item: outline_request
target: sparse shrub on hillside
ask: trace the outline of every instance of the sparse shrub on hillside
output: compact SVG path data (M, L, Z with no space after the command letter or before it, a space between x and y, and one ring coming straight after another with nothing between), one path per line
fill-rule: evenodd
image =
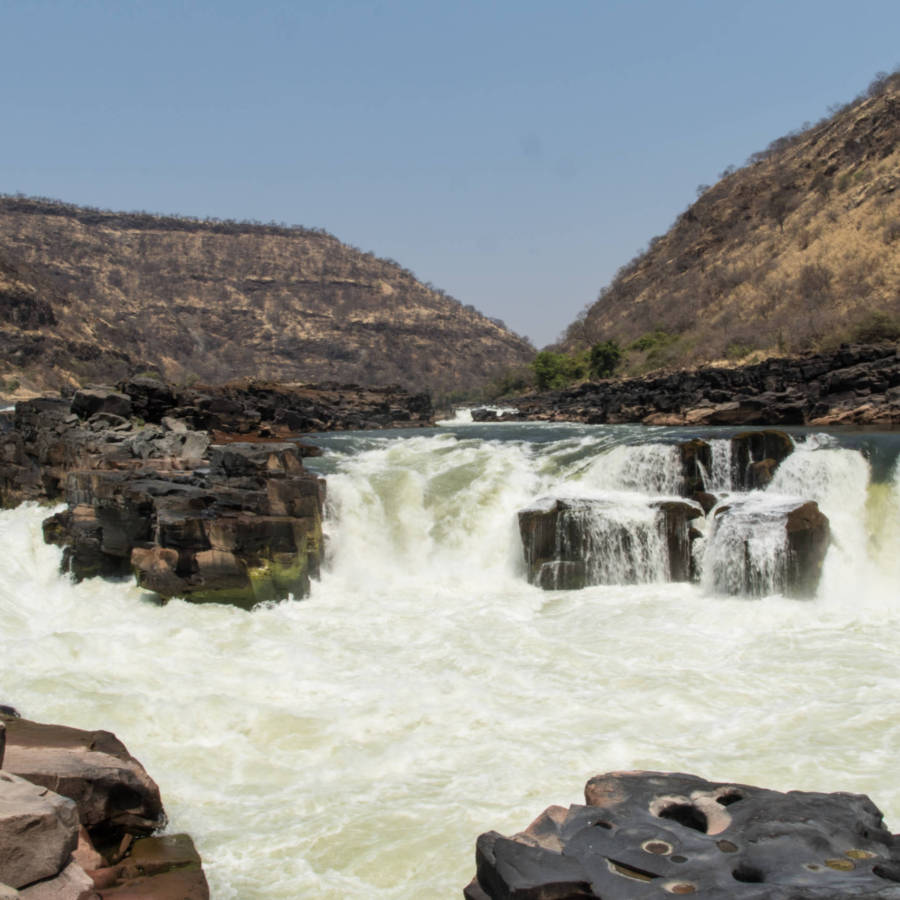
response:
M798 273L795 284L798 295L807 302L814 302L824 300L830 295L832 279L832 273L824 264L818 263L804 265Z
M895 218L885 224L883 231L883 239L884 243L889 245L900 239L900 218Z
M870 313L864 320L857 325L853 332L852 337L856 342L865 343L875 343L883 341L895 341L900 340L900 318L881 311Z

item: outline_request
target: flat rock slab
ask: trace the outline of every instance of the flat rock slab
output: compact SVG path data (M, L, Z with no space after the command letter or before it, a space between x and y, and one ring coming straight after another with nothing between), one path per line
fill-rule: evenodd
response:
M22 900L98 900L98 895L95 891L93 881L74 861L55 877L29 886L20 890L19 895Z
M625 772L591 778L585 789L586 805L549 808L523 832L508 838L491 831L478 837L476 848L476 879L464 890L467 900L636 900L694 893L713 900L740 898L758 900L835 900L839 898L900 898L900 840L885 829L880 812L867 796L847 793L779 792L741 784L710 782L692 775L651 772Z
M49 790L6 771L0 771L0 882L14 888L20 888L41 880L54 877L66 868L78 841L78 819L76 807L72 801Z

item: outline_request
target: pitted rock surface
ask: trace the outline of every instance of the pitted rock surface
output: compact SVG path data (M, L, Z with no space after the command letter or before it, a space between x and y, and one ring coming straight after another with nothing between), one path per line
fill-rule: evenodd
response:
M881 813L867 796L847 793L779 792L742 784L710 782L693 775L652 772L625 772L594 777L585 788L586 805L548 808L523 832L508 838L491 831L479 836L476 847L476 878L464 891L467 900L634 900L692 894L713 900L835 900L839 898L900 899L900 840L885 828Z

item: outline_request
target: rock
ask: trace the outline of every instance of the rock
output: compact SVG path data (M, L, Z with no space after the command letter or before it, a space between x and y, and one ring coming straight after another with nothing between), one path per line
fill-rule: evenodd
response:
M900 845L884 826L880 812L864 794L799 792L782 793L741 784L709 782L692 775L649 772L626 772L599 776L587 782L584 805L549 808L522 833L506 838L491 831L479 837L476 846L476 877L464 893L471 900L518 898L569 900L635 900L672 894L696 894L716 900L833 900L837 898L899 898L900 892Z
M821 512L815 502L810 501L791 511L787 516L786 528L788 545L787 578L787 594L794 596L813 596L817 590L830 540L830 526L828 518Z
M17 776L9 771L0 771L0 882L18 888L55 876L67 866L78 839L78 815L75 803L46 788Z
M139 763L113 734L103 731L86 731L68 727L6 718L7 744L4 763L7 770L35 784L51 789L77 804L77 815L95 843L107 844L120 841L124 834L146 835L163 826L166 820L157 786Z
M88 419L97 413L106 413L126 419L132 415L132 406L130 398L126 395L105 387L91 387L76 391L71 402L71 411L83 419Z
M794 449L793 440L784 432L772 430L762 430L742 433L732 438L732 480L734 489L744 491L764 488L769 482L777 467Z
M16 900L21 897L21 894L13 888L4 884L0 884L0 900Z
M712 453L710 445L706 441L699 439L695 439L679 444L679 451L684 472L684 484L682 492L684 496L690 496L695 493L706 489L704 472L708 473L712 468Z
M816 592L830 540L829 521L813 500L805 502L750 494L743 497L733 497L714 510L712 531L708 540L704 577L715 591L726 594L756 596L780 592L792 597L810 597Z
M104 898L145 898L155 900L208 900L209 890L202 868L201 859L188 835L176 834L141 839L135 842L127 857L114 866L93 873L94 882Z
M700 506L689 501L661 499L629 504L614 500L542 498L533 506L519 512L518 517L528 581L545 589L576 589L595 584L623 584L659 580L683 581L691 578L691 538L689 521L703 514Z
M57 876L28 886L20 890L19 895L23 900L99 900L98 896L94 889L94 882L77 863L72 862L63 869Z

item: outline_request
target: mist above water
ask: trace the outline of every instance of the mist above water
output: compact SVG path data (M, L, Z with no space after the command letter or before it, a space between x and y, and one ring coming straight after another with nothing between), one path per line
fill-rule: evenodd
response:
M162 608L131 585L92 580L76 586L57 574L59 551L40 540L45 509L26 507L0 514L0 534L7 552L0 577L0 697L34 719L116 731L159 783L174 830L190 831L203 854L214 898L444 898L457 896L474 871L474 842L482 830L519 831L548 804L579 802L588 776L617 768L667 769L772 787L868 792L900 831L900 784L891 776L900 727L895 712L900 666L894 643L900 593L900 486L894 461L873 484L871 464L858 449L831 439L809 439L781 466L769 491L748 501L770 510L788 496L817 500L830 520L834 539L816 599L727 597L709 584L644 583L548 593L526 584L515 512L545 496L592 497L634 508L677 489L672 430L574 426L469 425L399 436L338 434L319 438L327 454L315 462L328 477L328 563L310 598L254 610L173 602Z

